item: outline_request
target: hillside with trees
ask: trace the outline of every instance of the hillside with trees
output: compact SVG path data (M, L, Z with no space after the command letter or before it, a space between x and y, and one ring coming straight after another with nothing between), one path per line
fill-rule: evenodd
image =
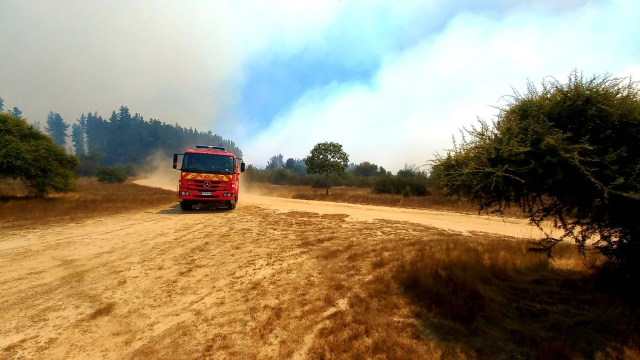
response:
M53 139L54 143L64 149L71 149L81 162L76 171L81 175L95 175L98 166L119 166L125 168L141 164L158 152L166 154L180 153L186 148L190 148L197 144L224 146L230 151L241 157L242 152L233 141L226 139L210 131L200 131L196 129L183 127L178 124L169 124L153 118L147 120L141 115L137 113L132 114L127 106L121 106L117 111L113 111L109 118L104 118L95 112L82 113L79 118L72 122L65 120L60 113L51 111L47 116L43 131ZM12 110L4 112L15 118L22 119L22 111L15 106ZM32 126L35 130L39 130L40 122L36 121ZM0 98L0 110L4 110L5 102Z
M143 116L137 113L132 115L127 107L121 106L117 112L113 111L109 119L105 119L101 116L95 113L82 114L73 125L71 139L77 155L81 157L95 152L102 153L100 165L140 164L156 151L161 151L167 154L178 153L197 144L201 144L225 146L230 151L242 157L242 153L235 143L209 131L205 132L183 127L178 124L171 125L152 118L146 121Z

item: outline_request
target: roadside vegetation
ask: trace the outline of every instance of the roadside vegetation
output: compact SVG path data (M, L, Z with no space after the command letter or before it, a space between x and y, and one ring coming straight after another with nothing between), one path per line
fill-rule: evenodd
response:
M12 114L6 113L0 113L0 181L7 180L19 180L25 184L28 195L42 197L51 192L67 192L74 189L74 168L78 165L77 157L66 154L64 150L56 145L51 138L35 129L24 120Z
M0 229L5 230L28 228L48 224L55 224L85 220L90 218L137 211L148 208L171 204L176 202L175 192L161 189L142 186L129 182L117 184L107 184L98 182L96 178L79 178L76 182L76 190L65 194L55 194L43 197L29 196L29 189L17 181L3 181L0 185Z
M583 252L588 248L595 247L609 260L609 265L617 267L627 275L640 276L640 183L640 90L637 83L627 78L616 78L606 75L586 78L574 70L565 83L552 79L543 82L539 88L529 83L527 93L514 93L491 124L481 120L479 125L465 130L466 139L435 162L441 174L439 182L448 194L468 198L482 211L500 211L509 207L518 207L536 226L548 220L565 233L559 237L548 236L545 240L536 245L536 250L549 253L553 246L565 240L573 240Z
M253 165L248 165L246 173L242 176L250 183L282 185L310 186L314 188L326 188L327 183L332 187L347 187L368 189L377 194L393 194L407 196L426 196L440 191L438 184L435 180L437 175L418 166L407 165L394 175L383 167L367 161L357 164L351 163L345 167L344 171L329 172L322 175L313 171L309 173L304 159L289 158L285 162L282 154L271 157L266 168L258 168Z

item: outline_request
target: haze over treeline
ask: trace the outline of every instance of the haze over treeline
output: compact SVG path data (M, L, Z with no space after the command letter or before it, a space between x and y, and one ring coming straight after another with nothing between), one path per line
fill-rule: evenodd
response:
M183 127L179 124L168 124L157 119L151 118L147 120L139 113L132 114L127 106L121 106L117 111L113 111L108 119L95 112L81 113L77 120L69 121L64 119L60 113L51 111L44 122L31 120L35 128L49 135L57 145L73 153L80 158L81 163L89 161L97 162L101 165L141 164L154 154L160 151L166 154L180 153L187 148L192 148L196 144L205 144L223 146L238 156L242 156L242 152L234 142L212 132ZM9 113L15 117L21 118L22 111L15 106Z

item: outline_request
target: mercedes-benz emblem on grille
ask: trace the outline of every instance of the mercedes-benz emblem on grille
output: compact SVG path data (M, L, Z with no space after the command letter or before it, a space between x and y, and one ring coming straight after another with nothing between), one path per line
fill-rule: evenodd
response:
M204 188L205 187L209 188L211 185L212 184L208 181L207 180L204 184Z

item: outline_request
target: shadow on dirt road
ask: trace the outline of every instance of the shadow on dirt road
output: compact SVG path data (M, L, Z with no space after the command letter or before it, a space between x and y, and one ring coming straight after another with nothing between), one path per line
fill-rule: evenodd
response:
M184 211L181 209L179 204L175 204L169 208L158 211L157 214L164 215L190 215L212 213L227 213L230 211L225 207L214 207L210 205L201 205L189 211Z

